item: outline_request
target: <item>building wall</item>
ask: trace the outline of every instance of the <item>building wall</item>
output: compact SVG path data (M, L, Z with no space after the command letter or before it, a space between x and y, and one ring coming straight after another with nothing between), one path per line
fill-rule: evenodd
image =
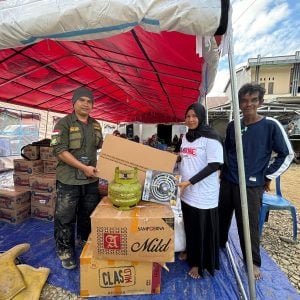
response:
M258 79L260 84L265 84L266 93L266 97L268 95L276 95L280 96L285 95L289 95L290 93L290 76L292 65L276 66L267 66L261 65L263 66L260 66ZM255 68L251 67L251 81L255 81ZM273 83L273 93L269 93L268 87L269 83Z

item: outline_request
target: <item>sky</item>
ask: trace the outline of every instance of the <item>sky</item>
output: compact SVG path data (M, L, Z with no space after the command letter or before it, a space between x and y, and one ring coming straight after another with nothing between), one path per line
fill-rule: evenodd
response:
M286 55L293 55L297 50L300 51L300 0L231 0L233 14L232 15L233 40L234 48L234 61L236 68L247 64L248 58L255 58L259 55L263 57ZM229 78L228 55L224 55L219 61L218 70L214 85L208 96L213 96L222 95L225 86Z

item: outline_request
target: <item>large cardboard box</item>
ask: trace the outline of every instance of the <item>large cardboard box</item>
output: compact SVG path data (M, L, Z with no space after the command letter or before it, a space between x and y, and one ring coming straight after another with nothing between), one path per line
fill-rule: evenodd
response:
M51 207L46 206L41 204L42 205L39 205L31 204L31 217L34 218L42 220L51 221L53 221L54 220L55 206Z
M80 256L80 296L83 297L106 296L123 295L144 294L156 294L160 293L161 266L159 264L151 262L140 262L116 260L102 260L94 258L93 255L90 242L87 242Z
M53 147L40 147L40 159L45 160L56 160L58 159L54 156L53 151Z
M138 143L122 138L111 135L107 135L104 140L101 152L97 163L98 177L108 180L110 183L114 178L115 168L120 166L120 169L131 169L136 167L138 170L138 177L141 183L144 184L145 174L147 169L170 172L172 172L176 163L177 156L169 152L156 149L149 146Z
M30 177L29 179L30 187L32 191L42 192L46 192L51 193L56 191L56 178L55 174L45 174L41 175L35 175Z
M29 191L30 189L29 177L33 175L26 173L14 173L13 175L13 179L15 188L22 189L27 188Z
M39 146L27 145L23 148L22 152L27 159L30 160L35 160L39 159L40 155L40 151Z
M102 259L129 260L140 261L163 262L174 262L174 216L171 207L155 203L140 201L138 206L128 211L122 211L115 208L111 203L107 197L104 197L93 212L91 216L92 236L92 246L95 257Z
M9 223L16 224L21 222L29 218L30 218L30 204L28 204L15 209L10 209L0 208L0 221L8 222Z
M14 165L14 169L15 173L22 172L22 173L33 174L42 173L44 169L44 167L42 161L43 160L36 160L32 161L23 159L14 159L13 161Z
M0 208L2 208L14 210L18 209L22 207L30 205L31 194L30 191L26 190L16 190L13 188L6 188L4 189L0 189Z
M31 194L31 205L36 206L40 206L55 207L56 200L57 196L55 192L51 193L42 192L32 191Z

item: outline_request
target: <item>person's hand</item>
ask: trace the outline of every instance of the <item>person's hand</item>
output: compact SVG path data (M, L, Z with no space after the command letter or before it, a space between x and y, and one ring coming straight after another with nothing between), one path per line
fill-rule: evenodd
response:
M271 190L270 186L271 184L271 180L265 180L264 189L265 192L270 192Z
M184 190L190 185L191 185L190 181L182 181L184 182L180 182L178 185L178 186L180 189L180 194L183 194Z
M93 177L97 177L96 176L97 169L95 167L91 166L85 166L83 170L84 173L88 178L91 177L89 178Z

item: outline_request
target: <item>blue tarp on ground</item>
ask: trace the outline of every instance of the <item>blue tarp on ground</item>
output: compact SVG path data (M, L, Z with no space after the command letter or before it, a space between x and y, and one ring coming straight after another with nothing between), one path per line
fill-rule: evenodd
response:
M0 222L0 250L5 251L18 244L25 243L29 243L31 246L30 250L21 256L23 263L36 267L47 267L52 270L48 278L48 283L61 287L74 293L79 294L79 268L69 271L62 268L60 262L56 256L53 234L53 223L34 219L30 219L18 225L7 224ZM239 299L239 294L236 280L230 263L225 252L221 251L221 262L220 271L217 271L213 278L207 273L202 280L194 280L187 276L187 272L189 268L186 262L180 261L176 256L176 262L168 264L170 271L162 270L161 294L157 295L144 295L130 296L130 299L185 299L189 300L194 299ZM262 269L263 279L256 283L257 299L300 299L300 297L296 290L290 283L287 277L276 264L262 248ZM231 246L234 258L244 286L248 286L247 276L239 247L237 232L234 223L231 229ZM124 299L128 300L128 296L118 296L113 299ZM100 297L89 299L102 299ZM79 248L77 254L79 259Z

